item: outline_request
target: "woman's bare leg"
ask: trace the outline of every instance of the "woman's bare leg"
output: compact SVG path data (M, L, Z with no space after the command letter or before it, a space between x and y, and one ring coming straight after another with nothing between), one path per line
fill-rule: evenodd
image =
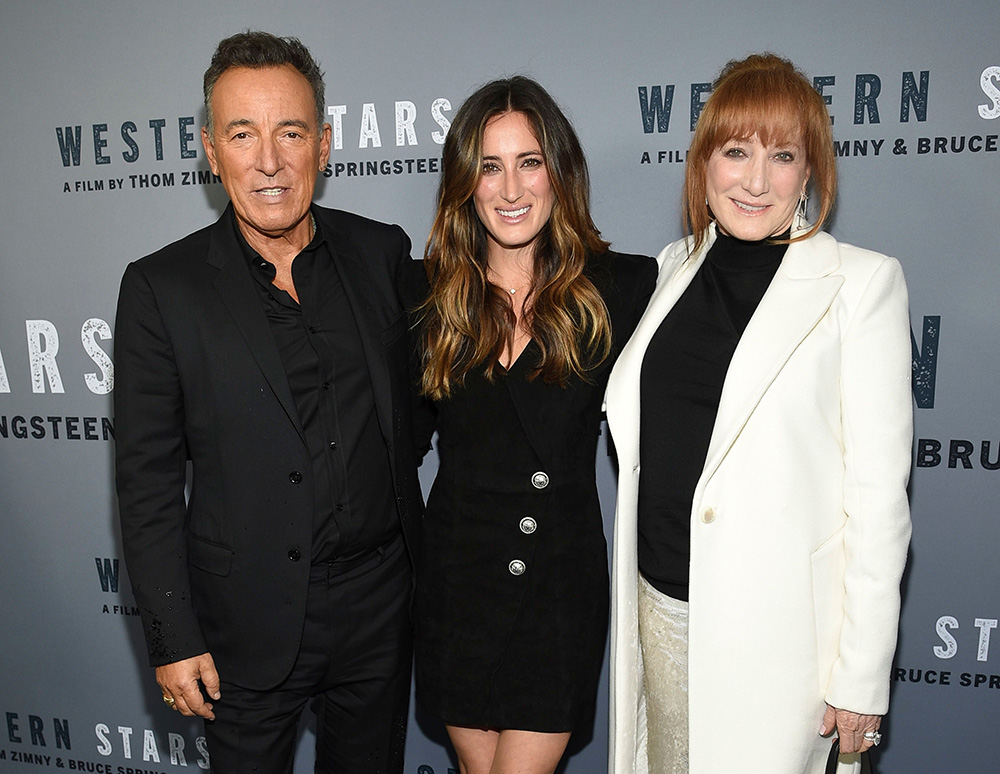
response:
M446 726L453 745L458 755L461 774L552 774L561 759L570 738L570 733L543 733L510 729L498 731L454 726Z

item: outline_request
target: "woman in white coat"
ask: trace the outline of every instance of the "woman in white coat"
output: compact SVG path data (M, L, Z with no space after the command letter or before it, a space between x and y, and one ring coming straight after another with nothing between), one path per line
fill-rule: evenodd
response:
M796 774L822 772L836 730L844 753L864 751L880 740L879 725L888 703L889 677L899 615L899 585L911 532L906 494L912 434L909 320L904 280L897 260L836 241L820 229L832 209L837 181L830 120L823 99L789 61L765 53L727 64L703 110L687 160L684 219L692 235L662 250L657 285L644 316L613 370L607 392L607 414L620 465L613 557L610 764L615 774L655 772ZM809 191L818 205L814 224L806 221Z

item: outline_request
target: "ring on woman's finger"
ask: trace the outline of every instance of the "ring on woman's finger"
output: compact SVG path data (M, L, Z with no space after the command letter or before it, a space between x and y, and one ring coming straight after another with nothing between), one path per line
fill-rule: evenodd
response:
M876 730L868 731L863 734L863 738L874 746L878 746L881 740L881 733Z

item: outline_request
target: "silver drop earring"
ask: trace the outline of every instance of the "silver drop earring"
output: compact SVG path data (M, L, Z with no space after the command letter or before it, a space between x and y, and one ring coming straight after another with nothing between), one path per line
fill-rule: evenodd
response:
M796 212L793 221L793 232L801 230L805 230L809 228L809 223L807 218L808 198L808 193L804 191L800 194L800 199L796 208Z

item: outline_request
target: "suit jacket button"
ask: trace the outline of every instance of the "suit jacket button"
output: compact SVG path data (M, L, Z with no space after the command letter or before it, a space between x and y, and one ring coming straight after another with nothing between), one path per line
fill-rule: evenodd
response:
M538 471L532 475L531 480L532 485L537 489L545 489L549 484L550 480L548 474L543 471Z
M297 485L302 482L303 478L302 474L298 471L291 471L288 477L290 482Z
M701 521L706 524L710 524L714 522L716 517L715 512L713 508L709 507L703 511L701 517Z
M526 566L524 562L518 559L510 561L508 568L510 573L515 576L519 576L524 574L526 570Z
M298 562L301 557L301 552L297 549L290 549L287 555L289 559L293 562Z
M526 534L532 534L537 528L537 521L531 517L525 517L521 519L519 526L522 532Z

